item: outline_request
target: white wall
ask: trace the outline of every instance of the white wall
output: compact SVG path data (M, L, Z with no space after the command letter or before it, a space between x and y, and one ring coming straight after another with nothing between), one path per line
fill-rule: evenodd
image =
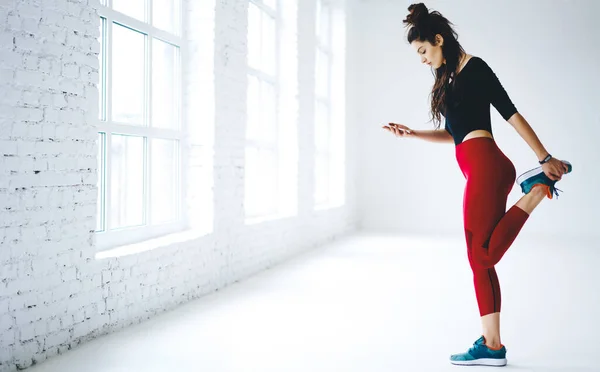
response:
M460 41L467 52L483 58L493 68L520 112L530 123L550 153L573 164L574 170L556 185L565 192L556 200L545 200L534 212L522 231L523 236L599 237L600 231L596 226L600 219L600 199L594 193L600 181L600 150L596 149L600 132L600 114L598 110L600 99L600 71L596 68L600 59L599 33L594 24L600 8L600 2L588 0L574 2L534 1L499 1L454 0L424 2L431 9L438 10L456 25ZM359 120L362 156L359 167L361 227L367 230L420 234L462 234L462 200L464 180L455 159L453 144L443 145L397 138L380 128L389 122L403 123L416 129L430 129L428 96L434 79L428 66L422 65L418 55L406 41L406 31L402 22L412 1L357 0L353 11L363 18L359 34L360 53L354 55L360 64L348 89L359 91L354 116ZM494 134L500 147L514 163L518 174L537 166L535 154L492 106L492 122ZM509 207L522 195L516 184L509 198Z
M298 216L246 226L243 217L243 145L245 117L247 0L224 1L188 0L185 10L189 48L186 82L190 84L216 84L211 89L215 105L197 100L199 93L193 86L186 86L187 116L194 119L203 103L208 106L203 116L210 119L200 125L215 126L214 148L196 151L190 166L196 172L212 167L214 176L203 189L211 191L213 210L214 230L205 236L180 243L164 244L152 250L120 257L97 259L94 234L96 213L97 131L92 124L97 116L98 90L98 0L13 0L0 2L0 150L3 155L0 159L0 371L14 371L68 350L92 338L144 320L155 314L234 282L275 264L292 255L318 246L354 229L357 221L354 169L348 165L347 206L330 210L313 211L313 115L312 99L314 68L314 2L301 1L298 18L299 146ZM197 32L209 32L213 35L215 56L208 50L208 59L200 55L208 40ZM189 22L206 21L207 11L217 11L214 27L191 26ZM206 61L213 64L214 78L198 72ZM348 127L347 138L353 142L357 132ZM352 164L355 155L350 153L347 164Z

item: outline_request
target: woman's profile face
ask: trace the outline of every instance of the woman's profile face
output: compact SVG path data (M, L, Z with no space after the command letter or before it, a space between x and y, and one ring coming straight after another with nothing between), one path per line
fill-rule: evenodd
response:
M442 50L443 40L442 36L438 34L436 38L437 42L437 45L433 45L428 41L424 41L414 40L411 44L416 51L419 55L422 63L429 65L436 69L440 67L445 61Z

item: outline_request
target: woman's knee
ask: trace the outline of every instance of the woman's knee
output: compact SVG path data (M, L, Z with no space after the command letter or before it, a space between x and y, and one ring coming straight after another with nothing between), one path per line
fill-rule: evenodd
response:
M494 266L498 263L488 257L484 257L472 256L470 258L470 263L473 270L486 270L494 267Z

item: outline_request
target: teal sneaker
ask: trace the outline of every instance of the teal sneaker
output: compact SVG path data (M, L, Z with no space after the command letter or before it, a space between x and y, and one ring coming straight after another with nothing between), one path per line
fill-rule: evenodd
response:
M541 184L547 186L547 194L548 198L552 199L553 195L559 196L558 191L563 191L556 188L555 185L557 181L551 180L543 171L542 167L538 167L524 173L518 177L516 181L519 185L521 189L524 194L528 194L531 190L536 184ZM566 175L572 171L572 165L567 161L563 161L567 166L567 170Z
M467 352L458 354L451 355L450 360L452 364L459 365L471 365L494 366L504 366L507 364L506 353L507 351L503 344L502 349L496 350L489 349L485 344L484 336L481 336Z

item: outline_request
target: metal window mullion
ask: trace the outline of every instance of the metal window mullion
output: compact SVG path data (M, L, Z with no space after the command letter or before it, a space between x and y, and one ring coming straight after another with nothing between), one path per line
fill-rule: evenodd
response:
M145 77L145 117L144 126L148 128L154 127L154 123L152 121L152 82L153 72L152 68L153 38L152 32L145 35L146 41L146 53L145 57L146 59L145 68L146 72Z
M106 222L105 218L106 212L106 183L105 179L106 169L106 153L105 149L106 139L106 134L103 130L102 125L106 118L106 77L105 73L106 69L106 43L107 33L106 28L107 20L104 18L100 18L101 26L100 37L102 42L101 47L102 60L100 62L100 71L99 69L100 82L98 91L101 97L100 112L99 118L96 118L99 130L100 137L99 148L100 152L99 156L101 161L99 169L97 171L100 184L100 197L98 201L100 205L100 212L97 218L99 219L100 227L98 231L106 231Z
M175 79L177 83L177 87L176 91L178 96L176 102L177 124L177 128L180 138L177 144L178 146L176 155L178 160L177 164L178 173L177 182L179 182L177 189L179 190L176 201L177 209L177 215L180 222L187 228L190 224L188 220L187 215L184 210L184 204L187 205L187 192L189 165L190 136L184 135L188 128L184 124L184 120L185 114L183 108L183 61L185 60L182 56L186 49L181 49L185 46L180 46L176 51L176 74Z
M114 133L136 136L156 138L174 140L181 140L185 135L180 131L164 128L150 128L125 124L117 123L104 123L102 127L107 129Z
M106 124L105 159L105 192L106 196L105 203L105 231L111 230L112 224L111 218L112 216L112 141L112 132L109 128L113 118L112 107L113 96L112 92L113 86L112 82L113 68L113 19L110 13L105 16L106 22L105 58L105 80L106 88L105 95L106 104L105 111L106 118L105 126ZM110 6L113 0L108 0Z
M263 15L262 11L258 14L260 14L259 21L259 31L260 29L259 36L260 34L259 39L258 48L260 52L260 59L258 63L259 66L262 66L264 64L264 60L263 55L264 55L263 44L263 19L264 15ZM264 73L262 71L257 69L256 71L260 73ZM259 5L259 7L259 12L261 9Z
M106 88L106 79L107 81L106 72L107 68L106 64L107 38L107 29L108 21L106 18L100 17L101 25L101 34L100 36L102 40L101 50L102 58L100 62L100 66L99 75L100 79L99 89L99 93L101 97L101 102L100 109L101 111L99 120L100 124L104 123L108 120L106 104L107 95Z
M144 219L144 225L147 226L151 225L151 215L152 211L151 206L152 192L151 185L152 169L151 165L152 159L152 139L144 136L144 154L143 158L144 166L144 178L143 182L144 186L144 209L143 213Z
M145 7L146 15L145 15L149 25L153 26L153 1L151 0L145 0Z
M151 31L145 36L146 40L145 57L146 61L145 66L145 112L144 129L154 128L152 118L152 83L153 71L152 64L153 36ZM151 185L152 175L152 141L150 136L146 135L144 137L145 144L144 163L144 222L146 226L151 225L152 207L152 189ZM147 7L149 20L151 15L151 5ZM149 131L144 131L148 134L152 133ZM146 0L147 4L152 0Z
M99 7L98 12L99 16L106 18L111 18L113 21L145 34L153 34L154 37L162 40L168 43L179 46L184 43L184 38L175 34L157 28L150 23L145 22L108 8L104 7Z
M111 215L112 217L112 183L111 185L112 177L112 134L110 131L106 131L105 146L105 193L106 197L105 202L105 228L107 232L112 226Z
M180 30L175 30L174 33L160 29L153 25L153 20L154 16L152 0L148 0L148 15L149 19L148 23L143 26L140 30L144 30L145 33L152 36L153 39L158 39L172 45L179 47L184 44L185 41L181 34ZM176 22L181 23L181 21L179 20ZM180 15L176 17L181 18ZM176 26L180 28L180 26Z
M105 207L106 193L106 184L105 180L106 168L106 152L105 148L106 140L106 132L99 132L100 136L99 148L100 152L99 156L101 161L100 169L98 169L100 184L100 197L98 202L100 203L100 214L98 217L100 220L100 229L97 231L106 231L105 215L106 215Z
M166 31L162 30L152 27L150 32L148 33L152 33L154 37L169 44L180 47L184 42L185 42L183 38L181 37L176 36Z
M105 64L104 68L106 73L105 80L106 88L105 93L106 97L105 98L106 102L105 103L105 119L106 123L110 123L113 119L112 110L112 82L113 68L112 64L113 58L112 59L113 53L113 19L108 17L104 19L106 19L106 27L105 54Z
M184 171L184 166L188 165L187 157L185 156L187 153L186 148L182 142L178 141L175 148L176 170L176 185L175 190L178 190L174 200L176 207L175 216L178 222L183 224L186 228L188 226L187 219L184 215L183 208L186 198L186 191L184 185L187 179L186 175L187 171Z
M333 9L331 4L328 4L327 8L328 26L327 34L328 36L326 53L328 57L327 72L327 121L328 133L326 149L327 178L327 198L330 202L332 193L332 171L331 173L332 165L332 137L333 133L332 110L332 77L334 53L333 52Z
M328 23L328 28L327 32L328 36L326 53L328 58L328 66L327 64L328 72L327 70L328 78L327 84L328 86L328 97L331 101L331 88L333 64L333 34L332 36L333 28L333 9L329 4L327 7L328 13L327 11Z
M275 159L275 169L277 173L275 176L275 192L277 196L277 200L279 200L280 194L280 179L281 175L280 171L281 163L281 158L279 146L281 142L280 135L280 106L281 94L280 90L281 86L280 82L282 50L281 46L282 42L282 18L280 0L276 0L275 21L275 88L275 113L273 113L275 118L275 138L276 140L274 153ZM281 208L279 202L275 205L278 212Z
M105 7L99 7L98 12L99 15L108 18L110 17L118 23L122 23L126 24L130 27L141 30L151 27L148 23L145 22L121 12L115 11L114 9Z

